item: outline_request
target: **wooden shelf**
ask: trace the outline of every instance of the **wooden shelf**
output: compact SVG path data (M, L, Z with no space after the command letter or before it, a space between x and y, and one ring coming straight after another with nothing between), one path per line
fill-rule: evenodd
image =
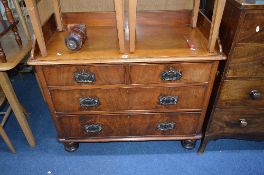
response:
M207 49L208 41L199 30L200 29L194 28L194 29L188 26L171 27L169 26L151 26L137 25L136 45L136 49L134 53L129 55L132 57L205 57L219 55L216 51L210 54ZM193 43L196 49L195 51L191 50L188 44L187 40L192 43ZM193 58L196 59L200 58Z
M30 16L34 32L35 33L39 48L42 56L47 56L47 51L45 39L43 36L43 32L42 27L40 21L40 17L38 12L37 3L35 0L25 0L26 5L28 9L28 12ZM116 31L118 36L119 48L120 53L124 53L125 52L124 39L125 34L124 33L124 0L114 0L115 12L115 27L117 31ZM58 31L62 31L66 29L63 23L63 16L61 10L60 1L58 0L52 0L53 4L54 12ZM79 19L76 19L77 22L79 20L87 17L83 16L79 16ZM94 18L93 17L92 21L96 21L98 19Z
M85 20L87 25L88 40L87 40L80 51L69 51L65 45L64 39L68 32L55 32L47 43L47 49L48 55L44 57L39 54L30 59L29 64L34 65L59 64L76 64L99 63L111 63L161 61L163 62L174 61L183 61L222 60L226 58L216 51L211 53L208 52L208 39L200 32L199 28L193 28L183 22L190 21L186 19L180 22L171 24L170 21L174 21L181 17L189 17L185 14L179 15L182 12L142 12L138 14L137 32L136 39L137 50L133 53L130 53L128 45L129 43L128 36L126 36L126 46L125 54L120 54L119 49L118 38L116 28L115 26L109 25L109 20L107 23L108 25L96 26L91 21L90 15L96 18L95 13L89 13L79 14L77 15L86 16ZM153 14L160 17L146 25L141 19L146 20L146 17L153 17ZM73 22L74 18L69 16L76 14L64 14L67 18L66 22ZM190 49L187 40L188 40L195 44L196 50L194 51ZM171 20L167 22L161 22L163 17L169 18ZM101 12L96 14L102 18ZM128 30L124 31L128 35Z
M53 0L55 8L55 13L58 31L62 27L68 24L84 23L87 27L88 39L80 51L70 51L65 47L64 39L67 32L56 32L49 40L45 39L45 34L39 24L39 17L37 12L33 10L29 12L32 22L36 24L34 29L40 50L40 54L33 55L29 62L32 65L61 64L77 64L100 63L146 62L161 61L159 62L178 61L191 61L222 60L226 58L216 51L215 47L218 35L218 31L222 15L222 12L225 4L225 0L216 0L215 7L212 23L206 26L206 30L208 34L204 35L204 30L201 32L197 24L200 0L193 0L193 10L185 11L184 10L171 12L164 11L150 12L139 12L136 10L137 6L137 0L129 0L129 8L128 15L124 15L124 0L115 0L115 12L111 13L91 13L87 12L71 13L67 13L61 14L59 4L57 0ZM35 7L36 5L33 0L27 0L28 7ZM190 43L194 44L195 50L190 49Z

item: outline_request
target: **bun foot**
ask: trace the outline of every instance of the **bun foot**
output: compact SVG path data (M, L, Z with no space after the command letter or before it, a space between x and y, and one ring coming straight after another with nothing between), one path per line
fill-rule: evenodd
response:
M75 142L66 142L65 144L64 142L64 147L65 151L69 152L73 152L77 150L79 147L79 143Z
M189 150L194 149L196 144L196 140L182 140L181 143L184 148Z

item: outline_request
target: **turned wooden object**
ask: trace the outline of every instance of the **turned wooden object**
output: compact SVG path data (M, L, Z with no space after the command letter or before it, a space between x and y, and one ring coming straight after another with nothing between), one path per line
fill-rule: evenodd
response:
M8 5L8 1L6 0L2 0L2 3L4 7L8 21L9 21L10 25L14 24L15 22L13 15ZM21 38L18 32L17 26L15 24L13 28L12 29L12 30L15 36L16 41L20 48L22 48L23 47Z
M65 39L65 43L68 49L74 51L80 50L82 47L84 43L87 38L86 26L84 25L72 25L74 26L69 26L69 33Z

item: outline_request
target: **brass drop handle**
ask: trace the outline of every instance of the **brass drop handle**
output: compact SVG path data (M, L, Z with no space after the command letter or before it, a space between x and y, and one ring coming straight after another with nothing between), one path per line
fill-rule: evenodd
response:
M95 97L88 97L84 98L80 98L79 100L81 108L82 107L96 107L100 105L100 103L99 98Z
M182 72L174 69L173 67L170 67L169 70L166 70L161 73L161 79L164 81L173 81L180 80L182 77Z
M250 96L253 100L257 99L260 99L261 97L261 92L258 90L253 90L250 92Z
M240 126L242 127L246 127L248 124L247 120L245 119L240 119Z
M78 71L80 72L75 72L74 74L74 78L77 83L92 83L96 81L96 77L94 73L90 72L82 71Z
M87 133L98 133L102 131L102 125L100 124L92 124L88 125L85 125L84 128Z
M160 96L158 100L159 100L159 104L162 105L176 105L179 99L179 97L177 96Z
M166 123L160 123L157 125L157 129L161 131L166 131L173 130L175 127L175 123L173 122L170 122Z

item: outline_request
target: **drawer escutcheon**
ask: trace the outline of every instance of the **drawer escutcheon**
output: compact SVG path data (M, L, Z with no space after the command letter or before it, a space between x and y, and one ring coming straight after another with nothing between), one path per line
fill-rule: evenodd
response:
M157 129L161 131L166 131L175 129L175 123L171 122L167 122L169 123L160 123L157 125Z
M80 103L80 106L83 107L95 107L99 106L100 103L99 98L95 97L94 98L88 97L86 98L81 98L79 99Z
M92 124L88 125L85 125L84 128L87 133L98 133L102 131L102 125L100 124Z
M159 99L159 104L162 105L176 105L178 101L179 97L177 96L160 96Z
M79 72L75 72L74 74L74 78L77 83L92 83L96 81L96 77L94 73L90 72L81 71Z
M182 72L174 69L173 67L170 67L169 70L166 70L161 73L161 79L164 81L173 81L180 80L182 77Z

